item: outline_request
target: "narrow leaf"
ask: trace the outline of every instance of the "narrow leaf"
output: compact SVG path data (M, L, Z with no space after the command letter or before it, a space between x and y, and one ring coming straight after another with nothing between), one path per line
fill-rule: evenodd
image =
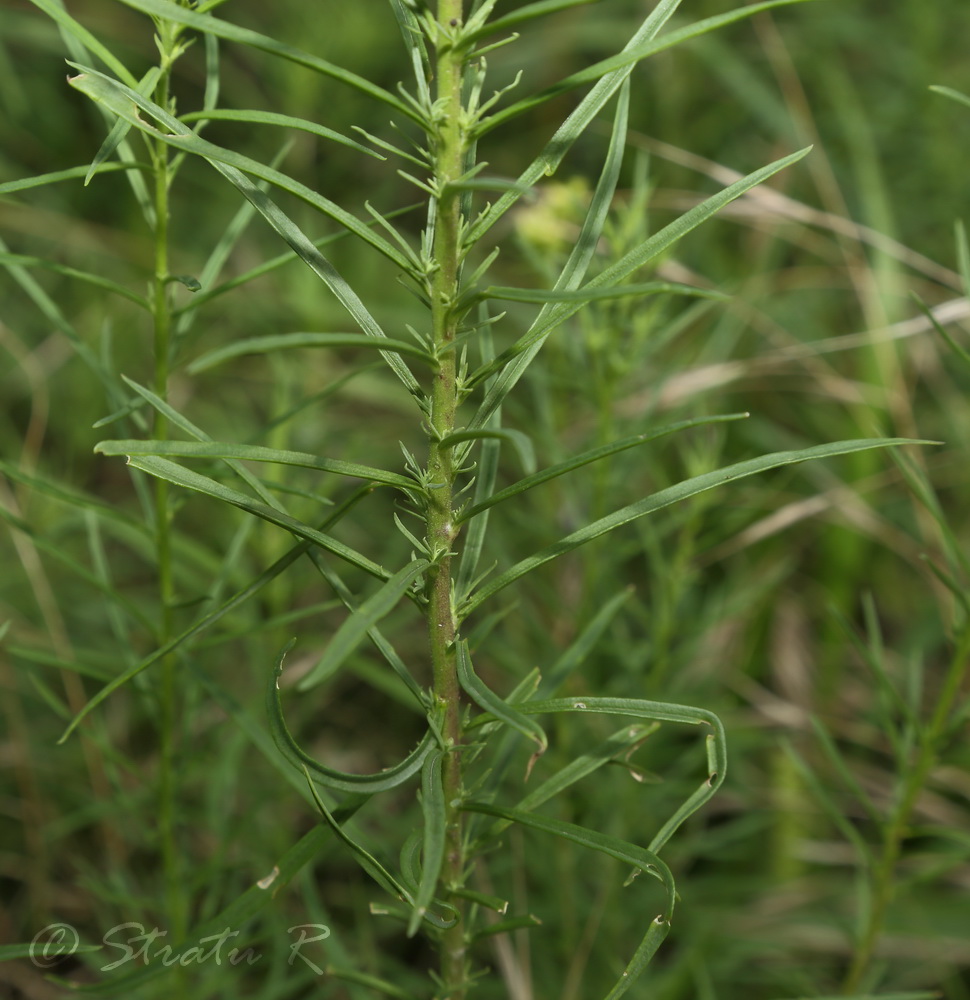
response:
M774 162L746 176L692 208L629 252L586 284L583 289L610 288L623 281L631 274L667 250L694 229L717 214L721 209L776 173L798 161L810 151L809 147ZM476 420L494 404L492 397L503 397L521 374L527 361L531 359L550 332L583 308L582 302L566 302L543 311L526 334L509 349L498 356L493 363L474 373L469 379L470 385L490 375L521 353L526 353L524 360L503 373L485 398Z
M127 5L148 14L186 25L202 33L244 44L283 58L330 77L388 105L410 118L417 119L415 113L403 102L394 95L363 77L335 65L310 53L256 32L216 18L206 14L201 14L168 0L121 0Z
M271 734L280 752L299 770L308 769L312 772L314 780L335 791L376 793L391 789L403 783L420 770L427 755L435 747L435 737L428 731L416 748L395 766L377 773L357 775L335 770L320 763L302 750L289 732L283 715L279 684L285 657L294 644L293 639L281 652L267 687L266 705Z
M374 625L391 612L416 579L430 565L426 560L418 559L410 563L391 577L383 586L344 621L332 639L323 655L313 668L299 683L298 690L305 691L331 676L337 671L349 655L354 652Z
M457 644L457 672L462 688L479 707L536 743L538 748L537 753L543 754L548 746L548 738L541 726L495 694L474 672L466 640L460 640Z
M634 435L588 451L519 481L481 501L459 515L457 520L459 524L472 519L487 509L555 478L602 459L678 431L707 424L732 421L746 418L748 414L740 413L681 421L652 431Z
M555 283L555 290L574 290L582 282L592 261L603 232L615 194L626 146L629 104L629 81L625 80L620 84L609 147L579 237ZM504 367L493 364L495 356L491 354L479 372L467 379L470 385L484 376L487 382L486 397L472 423L475 427L489 423L492 414L515 385L541 347L542 339L524 347L521 354ZM539 326L556 306L545 304L531 327ZM489 379L489 372L501 370L501 374Z
M37 267L80 280L92 285L103 288L128 299L146 310L151 309L147 299L116 282L98 275L60 264L46 259L4 252L0 252L0 264L7 266Z
M463 43L475 42L484 37L507 31L529 21L566 9L600 2L600 0L538 0L487 23L481 28L462 36Z
M929 87L931 91L947 97L970 108L970 96L951 88L943 86L933 85Z
M194 442L143 440L106 440L95 445L94 452L111 456L170 456L227 459L273 463L312 469L397 487L410 493L416 492L420 488L415 481L399 474L339 460L318 457L312 454L257 446L211 441Z
M17 180L0 183L0 196L51 184L85 177L89 169L88 164L76 167L42 174ZM98 174L131 169L134 165L126 163L105 163L97 169ZM148 169L146 164L137 164L138 169Z
M366 557L333 538L288 515L177 464L161 458L131 456L128 464L152 475L183 487L197 491L237 507L310 541L350 563L383 580L390 575L381 567Z
M412 937L417 932L433 900L445 855L446 825L446 807L442 776L442 752L434 749L425 759L422 769L422 784L421 805L424 821L421 880L414 898L412 915L408 925L407 936Z
M478 128L476 134L480 136L508 120L568 91L600 79L609 74L620 72L657 53L673 47L682 42L715 30L726 25L776 7L802 2L807 0L768 0L768 2L747 5L717 16L707 18L638 45L626 47L621 53L599 62L567 77L532 97L522 100L485 120Z
M674 293L729 302L730 296L715 290L674 282L655 281L600 289L584 288L569 290L551 290L520 288L503 286L490 286L478 294L483 299L537 303L580 302L584 304L593 301L658 294Z
M428 352L412 342L362 334L336 333L294 332L238 340L204 354L191 363L188 368L189 373L194 375L234 358L249 354L260 354L283 350L318 347L329 348L343 347L374 348L411 356L418 358L431 367L436 367L434 359Z
M137 91L92 70L78 66L81 75L69 78L70 85L145 133L177 149L200 156L211 162L221 163L264 180L296 196L332 219L371 245L403 270L408 271L411 264L399 251L359 219L312 189L275 169L236 152L225 149L199 137L189 128ZM170 131L162 132L140 117L137 108L141 109Z
M257 210L305 263L321 278L366 334L379 338L384 338L383 331L355 293L326 257L322 255L317 247L275 203L240 171L215 159L209 159L210 163L245 196ZM163 138L163 134L150 127L127 106L123 97L125 89L102 75L89 72L83 75L89 81L97 79L111 86L98 88L112 103L112 110L149 132ZM418 400L423 400L423 391L411 372L399 356L391 352L382 351L382 356L411 394ZM162 112L161 122L182 135L187 131L181 123ZM129 97L140 106L142 99L132 91L128 91Z
M852 440L816 446L802 450L777 452L739 463L691 478L618 510L564 537L554 544L519 562L485 586L459 609L462 619L504 587L545 563L633 520L720 485L785 465L872 449L911 444L930 444L935 442L898 438Z
M531 189L543 176L552 176L570 148L632 73L633 64L605 76L595 85L558 129L541 152L518 178L523 190ZM465 238L466 246L476 243L521 197L521 191L512 190L505 193L472 224ZM623 51L627 52L655 36L676 10L682 0L661 0L643 22Z
M125 139L132 126L129 122L122 119L116 119L107 136L95 156L84 178L84 185L88 186L102 164L108 161ZM153 92L161 74L161 67L153 66L144 76L138 85L138 91L147 96Z
M208 108L204 110L180 115L178 119L184 122L221 120L240 122L251 124L263 124L296 129L333 141L380 160L386 159L382 155L350 138L314 122L304 119L279 113L256 110L244 110Z

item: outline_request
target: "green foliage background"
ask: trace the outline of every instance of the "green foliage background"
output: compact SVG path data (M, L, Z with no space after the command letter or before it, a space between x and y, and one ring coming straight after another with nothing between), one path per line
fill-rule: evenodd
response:
M970 371L918 311L912 292L954 319L949 332L965 345L970 311L958 275L953 222L968 215L970 111L927 90L932 83L970 92L970 7L962 0L824 0L761 16L651 59L634 72L630 147L603 254L619 253L728 180L717 169L747 171L812 142L812 155L761 188L676 247L661 275L730 293L729 303L677 299L603 303L554 335L525 387L505 409L506 425L529 431L543 466L655 423L748 410L751 419L694 430L536 491L493 517L490 558L503 566L610 510L698 472L760 453L853 437L897 435L945 442L908 456L911 483L883 451L791 468L705 494L557 561L510 591L504 615L475 622L480 672L506 692L535 666L547 673L603 626L565 691L703 704L728 725L731 771L722 793L668 847L682 896L674 928L638 997L767 1000L837 994L866 892L856 839L877 844L881 828L860 805L840 766L882 807L892 803L906 756L888 734L905 711L887 701L864 654L876 646L906 706L933 705L962 620L961 602L932 573L966 551ZM151 651L147 632L124 624L106 589L152 620L157 590L130 480L120 461L92 454L109 404L66 335L9 270L0 274L2 511L10 530L0 535L3 714L2 937L21 942L55 919L74 923L89 942L124 920L162 926L150 776L157 765L148 674L109 700L77 739L56 744L67 720L105 680ZM181 754L184 806L181 824L195 922L207 920L256 881L316 819L259 748L263 689L279 648L294 633L309 666L342 619L336 603L309 566L281 578L192 648ZM621 969L658 905L652 886L623 887L623 866L520 830L487 863L485 885L543 923L481 948L482 997L580 998L599 994ZM360 354L320 351L243 359L194 377L175 371L172 402L216 439L265 443L396 469L422 436L406 418L408 399ZM967 905L970 777L961 711L916 807L872 981L886 994L935 989L953 1000L970 997ZM341 850L330 846L242 931L266 956L253 970L193 967L185 996L371 997L366 984L287 966L288 926L312 921L332 928L318 960L421 990L431 953L366 908L380 893ZM65 84L64 48L53 25L25 0L0 0L0 182L90 162L105 133L96 109ZM0 234L8 251L100 273L142 294L151 266L151 240L125 187L109 174L0 197ZM422 730L377 662L363 649L321 697L288 700L289 724L321 758L352 771L373 771L399 758ZM407 74L399 34L385 3L229 2L219 15L324 56L390 89ZM556 803L559 818L642 840L697 781L697 737L661 730L636 754L645 782L616 767ZM297 261L205 305L183 348L182 362L243 336L347 328L342 312ZM180 502L176 570L183 625L201 602L240 586L285 551L278 531L230 518L195 496ZM489 57L494 86L527 68L518 93L526 94L615 51L643 16L644 3L606 0L561 13ZM386 133L386 116L349 89L229 43L222 48L224 101L314 119L337 131ZM503 231L502 279L521 286L550 274L565 256L607 140L593 131ZM215 122L207 136L266 162L288 141L287 170L355 211L413 200L393 171L340 145ZM151 343L142 315L127 302L62 274L29 271L81 340L119 371L150 385ZM173 219L173 271L195 276L238 204L207 164L186 162ZM346 238L331 254L392 337L421 314L389 269ZM118 3L86 0L68 5L139 74L154 61L149 23ZM489 173L516 175L572 106L570 93L485 141ZM390 857L415 823L415 803L397 794L356 818L355 833L376 852ZM379 493L342 538L387 566L406 558L404 539L379 532L395 508ZM607 721L556 725L544 767L554 768L612 731ZM239 274L282 252L277 238L257 220L231 255L228 272ZM29 997L62 995L27 963L0 966L0 994ZM182 108L197 103L205 69L199 45L180 62L174 85ZM107 535L89 512L103 503L132 514ZM915 496L912 478L935 489L944 528ZM319 496L321 479L287 469L287 487ZM728 10L724 0L690 0L690 19ZM59 973L86 982L98 974L78 956ZM403 634L397 647L420 660L423 636ZM286 207L314 235L326 235L307 209ZM814 715L838 752L836 765L811 723ZM333 395L281 419L329 385ZM513 326L535 308L508 303ZM228 567L216 555L235 545L240 554ZM507 454L501 482L521 475Z

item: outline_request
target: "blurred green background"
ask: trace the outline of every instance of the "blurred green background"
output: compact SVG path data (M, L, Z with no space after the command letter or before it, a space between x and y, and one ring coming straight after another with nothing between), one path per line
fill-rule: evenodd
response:
M728 291L729 304L678 299L604 303L556 333L505 413L506 424L531 433L542 465L656 423L747 410L751 419L680 435L554 484L493 515L487 559L503 567L576 527L689 475L768 451L888 433L945 442L909 455L938 496L949 535L929 514L885 451L793 468L705 494L561 559L510 591L501 615L471 622L482 673L504 693L535 666L552 672L565 654L583 659L564 690L690 703L718 711L728 727L732 769L722 794L665 849L682 893L675 926L636 996L764 1000L837 994L865 884L852 836L875 843L879 828L857 805L808 720L816 713L856 779L880 806L891 803L899 770L885 725L887 709L856 637L878 620L887 666L911 706L932 705L960 618L958 603L927 568L968 547L967 461L970 371L926 322L911 293L942 309L953 338L966 345L970 309L958 278L953 223L970 215L970 110L929 91L933 83L970 93L970 6L963 0L822 0L767 13L652 58L634 72L630 145L602 259L618 254L730 179L810 143L813 154L683 241L661 264L661 276ZM143 314L124 300L58 272L0 269L0 510L9 529L0 534L3 716L0 940L25 941L53 919L73 923L90 942L123 920L161 926L151 780L156 763L150 670L100 709L81 737L56 745L67 718L118 671L150 652L156 585L143 512L124 464L91 451L120 425L91 426L116 410L120 381L104 387L95 368L151 384L151 333ZM192 646L186 669L182 838L196 921L214 916L314 824L314 815L238 721L262 727L262 690L280 645L297 634L298 655L312 661L342 617L310 563L299 564ZM291 331L350 329L340 307L298 261L276 269L200 307L176 358L170 401L215 439L271 444L394 469L423 442L403 391L364 355L334 351L250 358L192 377L184 369L195 356L238 338ZM650 886L623 887L620 866L521 831L483 865L482 889L507 894L544 924L479 948L482 998L599 997L624 966L656 904ZM957 727L917 806L877 964L883 991L936 990L952 1000L970 997L970 810L965 731ZM328 849L244 931L267 955L253 970L194 967L184 996L373 997L367 986L287 966L287 926L312 919L333 929L318 957L425 993L430 952L366 909L381 894L339 849ZM26 0L0 0L0 183L89 163L106 133L100 113L66 85L65 45L52 21ZM101 274L143 294L151 269L151 236L120 173L0 195L0 235L6 250ZM373 655L364 649L318 701L289 699L290 724L322 758L354 771L394 762L421 729ZM388 87L409 76L397 27L387 4L230 0L217 14L320 55ZM608 139L604 121L493 235L503 248L493 283L540 285L562 264ZM185 627L201 605L242 586L286 550L287 537L193 497L178 501L178 621ZM550 806L556 815L645 843L703 767L699 740L672 729L654 735L636 759L663 783L636 784L619 768ZM284 111L351 135L353 126L393 139L386 110L332 81L228 42L221 45L221 105ZM488 56L491 86L508 84L522 66L521 97L618 50L650 7L639 0L603 0L527 27L519 41ZM386 213L415 200L393 166L310 136L213 122L206 137L267 162L285 150L285 170L362 216L366 200ZM172 271L196 276L240 203L208 164L186 161L173 190ZM327 253L392 337L424 322L420 307L362 243L342 238ZM115 1L82 0L68 9L140 76L155 58L148 20ZM569 93L484 140L490 175L517 176L577 100ZM407 558L389 497L375 494L341 536L389 566ZM376 852L394 859L417 814L408 793L395 794L354 821ZM222 277L242 274L286 250L258 218L235 247ZM27 962L0 965L0 996L43 997L63 994ZM181 112L199 108L205 56L199 43L179 62L173 87ZM611 729L591 719L585 729L560 727L542 767L560 766ZM302 517L341 492L322 479L287 471ZM500 349L521 333L535 309L513 304L495 336ZM423 637L403 614L394 641L419 664ZM678 17L692 20L729 10L728 0L686 0ZM285 197L281 202L314 238L336 229ZM78 956L57 972L84 982L101 976ZM786 744L810 766L810 781L791 760ZM424 220L414 212L400 224L415 235ZM506 455L502 482L520 474Z

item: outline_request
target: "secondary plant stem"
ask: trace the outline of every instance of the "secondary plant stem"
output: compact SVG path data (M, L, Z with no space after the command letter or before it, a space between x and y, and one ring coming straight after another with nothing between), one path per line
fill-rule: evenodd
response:
M178 686L176 655L170 654L162 660L159 725L160 749L159 782L159 824L166 911L170 933L179 941L187 930L187 918L176 829L177 799L176 761L176 729ZM154 272L152 282L154 341L154 391L163 400L167 400L171 329L171 306L169 292L168 238L170 169L169 148L159 139L153 149L155 231L154 236ZM174 601L168 483L160 478L155 485L156 551L161 618L158 639L159 645L165 646L174 635L173 611ZM159 35L163 43L163 67L156 89L156 101L162 107L168 108L169 61L175 48L177 31L175 25L159 24ZM168 419L156 411L152 437L161 441L168 437Z
M896 870L915 805L935 762L961 688L970 655L970 627L963 627L930 721L922 735L917 759L908 771L895 808L885 829L881 854L871 875L869 899L862 935L843 985L843 992L848 995L857 993L871 964L875 949L882 935L889 906L894 895Z
M443 733L448 750L443 761L443 781L447 813L446 849L441 878L445 891L462 886L464 863L461 817L460 696L455 653L456 624L452 604L451 546L454 540L453 497L455 473L452 448L441 443L455 428L458 394L454 345L457 321L453 307L458 295L461 225L459 192L450 186L463 174L465 148L462 127L462 58L450 41L462 19L462 0L438 0L439 39L436 49L436 82L440 112L435 124L434 143L436 192L433 251L436 268L431 280L432 328L439 363L432 387L428 471L431 488L427 511L427 543L435 558L429 574L428 616L435 699L443 715ZM456 925L441 934L441 973L445 1000L461 1000L465 995L466 967L464 914L458 898L450 899L459 911Z

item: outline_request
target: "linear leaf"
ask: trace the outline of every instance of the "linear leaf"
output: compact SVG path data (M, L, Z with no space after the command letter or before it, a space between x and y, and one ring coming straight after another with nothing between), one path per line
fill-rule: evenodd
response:
M414 120L420 120L408 106L394 95L363 77L335 65L314 55L259 33L205 14L201 14L166 0L121 0L127 5L148 14L186 25L200 32L243 44L283 58L335 79L369 96L389 105L399 112Z
M529 303L588 302L600 300L668 293L674 293L723 301L729 301L731 297L718 291L675 282L656 281L598 289L583 288L568 290L553 290L533 289L502 286L490 286L479 293L479 298Z
M680 421L656 430L635 435L589 450L510 485L461 513L456 519L459 524L472 519L484 511L504 501L560 476L607 457L681 430L709 424L745 419L749 414L739 413Z
M196 473L168 460L149 456L140 457L130 456L128 465L183 487L197 491L237 507L310 541L348 562L381 579L387 579L389 575L383 568L366 557L333 538L286 514L227 487L214 480Z
M933 85L929 87L931 91L947 97L970 108L970 96L951 88L943 86Z
M524 188L530 188L544 176L551 176L574 143L631 74L634 68L630 65L604 77L596 84L557 130L540 153L518 178ZM676 10L682 0L661 0L645 19L623 51L628 51L655 36ZM470 245L478 241L522 196L519 191L509 191L504 194L471 225L466 236L466 244Z
M742 19L773 8L807 0L768 0L729 11L724 14L707 18L638 45L626 47L621 53L600 61L566 78L536 94L498 112L484 121L477 129L476 134L481 135L524 112L568 91L600 79L609 74L620 72L653 55L688 40Z
M555 290L573 290L581 283L587 272L603 233L616 190L626 146L629 103L629 81L625 80L620 84L609 147L584 220L579 237L555 283ZM488 382L485 400L473 419L472 426L484 426L530 364L542 343L541 339L526 347L521 354ZM489 371L498 372L500 367L493 364L495 355L491 354L479 371L487 380ZM533 324L533 328L542 323L556 306L545 304ZM469 378L469 385L476 380L476 375Z
M659 851L684 821L713 796L724 780L727 768L727 751L724 727L717 715L707 710L689 706L636 699L600 697L573 697L521 703L516 708L525 715L563 712L596 713L626 716L646 721L662 721L709 726L711 731L706 738L708 776L702 783L661 827L649 845L649 851ZM489 722L487 716L472 720L472 726Z
M84 185L88 186L102 164L108 161L117 149L125 140L132 126L129 122L119 118L115 120L108 135L95 155L84 179ZM139 92L147 96L153 92L161 74L160 66L154 66L144 75L137 88Z
M428 352L412 342L382 337L378 338L364 334L295 332L294 333L270 335L239 340L203 354L188 366L189 373L195 375L233 358L249 354L257 354L301 348L318 347L332 348L339 347L375 348L416 357L432 367L437 367L434 358Z
M396 898L407 896L407 891L379 861L359 843L341 828L319 796L308 771L304 768L307 783L317 807L335 834L352 852L361 868L385 890Z
M441 750L433 750L425 759L422 769L422 784L421 805L424 822L421 876L414 899L412 915L408 925L407 934L410 938L417 932L433 900L445 855L446 825L447 817L441 765L442 755Z
M747 175L689 210L626 254L619 260L588 282L583 288L591 290L613 287L641 267L664 252L694 229L717 214L721 209L776 173L798 161L810 151L809 147L780 159ZM500 375L484 400L476 421L494 405L493 397L502 398L509 390L549 334L583 307L582 301L562 303L542 312L523 337L490 364L474 373L467 382L473 384L490 375L522 353L525 357Z
M190 129L142 94L102 74L78 65L80 75L69 78L70 85L145 133L181 151L197 155L211 162L216 161L266 181L299 198L340 224L372 246L405 271L410 270L410 262L400 252L357 217L288 175L234 151L226 149L199 137ZM132 102L170 131L163 132L141 118Z
M0 264L7 265L17 265L27 267L37 267L77 279L102 288L124 297L134 302L146 310L150 308L148 300L120 284L104 277L41 258L10 253L0 252Z
M427 708L427 696L422 688L412 675L404 662L394 648L376 627L369 630L368 635L374 645L411 694L417 704L424 712ZM307 555L347 609L352 612L356 611L357 606L349 589L332 566L322 558L318 551L311 549Z
M124 382L167 419L170 423L198 441L207 442L211 439L205 432L158 395L126 376L122 375ZM282 506L257 477L233 458L224 458L225 464L252 489L255 494L268 506L283 510Z
M112 456L126 455L144 455L231 459L275 463L312 469L394 486L412 493L420 488L415 481L395 473L353 463L318 457L312 454L264 447L213 441L194 442L139 440L106 440L95 445L94 452Z
M474 801L467 801L462 804L463 810L492 816L558 836L584 847L597 851L652 875L662 883L667 891L667 901L664 915L669 920L673 913L675 901L675 888L673 876L666 864L654 852L615 837L597 832L578 825L520 810L498 807L492 804Z
M474 672L466 640L460 640L457 645L457 667L458 677L463 689L476 704L481 708L536 743L538 748L537 754L543 754L548 746L548 738L542 727L495 694Z
M467 531L460 558L456 586L456 599L460 604L475 586L476 575L488 528L488 514L472 522ZM495 439L484 439L478 457L474 497L475 504L484 502L495 490L501 449L500 441ZM486 304L479 304L478 315L483 324L478 335L478 346L482 360L486 362L494 356L494 351L491 326L487 323L488 313ZM494 410L486 422L485 429L496 430L501 428L501 407Z
M664 885L666 892L666 904L664 912L651 921L643 938L634 955L605 1000L617 1000L631 988L642 973L668 933L675 903L676 891L673 876L666 864L653 852L617 838L601 834L580 826L518 810L500 808L490 804L475 802L465 802L463 810L494 816L548 833L629 864L658 878Z
M429 729L416 748L395 766L374 774L357 775L336 770L320 763L302 750L289 732L283 715L279 684L285 657L296 641L292 639L281 652L267 687L266 706L272 736L280 752L299 770L306 768L312 772L314 780L335 791L376 793L394 788L406 781L421 768L427 755L435 747L435 738Z
M391 612L416 579L430 564L427 560L417 559L396 573L373 595L365 601L344 621L331 640L324 654L314 667L299 683L298 690L306 691L334 673L363 640L372 627Z
M121 61L114 56L100 40L73 18L69 14L62 4L53 0L29 0L65 29L74 38L100 59L118 77L132 87L137 87L138 81Z
M22 179L0 183L0 195L6 195L33 188L85 177L89 169L88 164L76 167L45 173ZM106 163L99 167L98 174L131 169L134 165L141 169L148 169L146 164L135 165L128 163Z
M594 4L601 0L538 0L487 23L481 28L462 36L463 44L475 42L484 37L507 31L523 23L563 10L578 6Z
M651 726L635 725L626 725L603 742L586 753L576 758L547 779L517 803L516 810L530 811L559 795L566 789L618 756L629 751L660 725L655 722ZM486 833L478 837L478 845L491 841L509 825L509 821L502 821L492 825Z
M308 120L280 113L245 109L222 109L210 108L205 110L178 115L182 122L222 120L240 122L251 124L264 124L295 129L319 136L354 149L365 154L381 160L387 159L372 149L340 133Z
M303 540L289 550L241 590L215 610L202 616L184 631L138 663L114 678L103 688L79 711L58 741L59 744L65 742L74 730L85 717L115 691L143 671L176 650L185 643L207 629L248 600L302 556L314 548L309 540ZM369 494L373 487L362 487L333 511L323 523L322 528L331 527L353 508L360 499Z
M618 510L566 536L550 546L516 564L485 586L460 609L462 619L504 587L545 563L633 520L720 485L785 465L872 449L911 444L930 444L935 442L898 438L852 440L816 446L795 451L776 452L745 461L686 480Z
M212 158L210 163L251 202L256 209L297 254L325 283L366 334L382 339L384 335L379 325L349 285L317 247L287 215L256 185L240 171ZM391 352L382 351L382 356L411 394L418 400L423 400L423 391L411 372L399 356ZM111 109L125 117L134 113L119 97L126 89L102 75L89 71L84 75L90 80L95 78L112 85L107 90L116 106ZM162 122L177 132L184 133L185 127L163 112ZM164 137L134 114L133 123L159 136ZM131 91L127 91L136 104L141 101L140 96Z

